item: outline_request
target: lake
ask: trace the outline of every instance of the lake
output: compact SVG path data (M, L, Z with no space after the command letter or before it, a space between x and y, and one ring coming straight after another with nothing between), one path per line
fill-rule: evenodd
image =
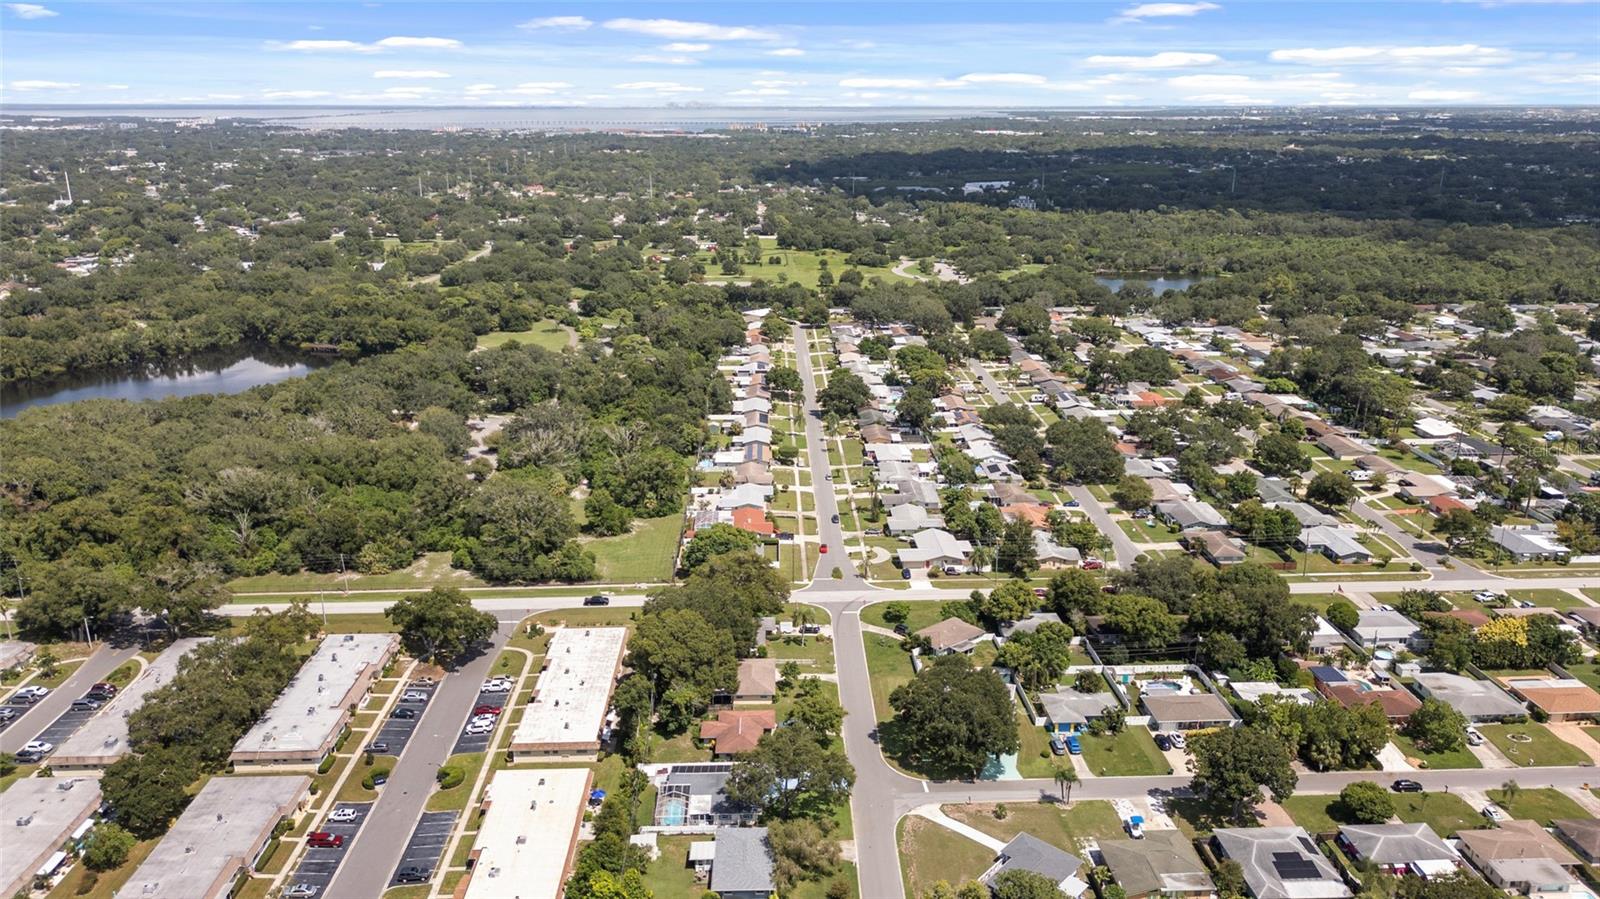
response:
M0 418L12 418L26 408L92 399L152 400L209 393L230 394L300 376L336 361L336 357L310 355L275 347L251 346L198 354L182 361L142 367L84 371L53 378L17 382L0 386Z
M1185 291L1194 284L1207 279L1203 278L1192 278L1161 273L1143 272L1128 272L1106 277L1095 277L1095 281L1114 292L1118 291L1125 283L1145 283L1155 295L1159 296L1167 290Z

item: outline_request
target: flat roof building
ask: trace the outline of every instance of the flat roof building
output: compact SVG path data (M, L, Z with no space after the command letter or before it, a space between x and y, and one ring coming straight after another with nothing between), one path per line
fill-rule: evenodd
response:
M463 899L499 899L513 895L523 899L558 899L572 865L592 777L591 768L568 768L564 769L504 770L497 772L488 787L482 807L484 812L470 858L474 861Z
M278 822L296 811L307 796L311 780L306 776L213 776L129 880L114 895L115 899L215 899L229 894L239 874L251 868L269 841Z
M1472 722L1479 723L1523 717L1529 713L1526 706L1509 695L1493 682L1446 672L1420 672L1414 679L1419 691L1424 697L1437 699L1449 705Z
M599 627L591 628L563 628L551 639L536 689L512 738L511 748L516 760L555 758L592 759L598 755L610 700L622 659L627 630L621 627Z
M288 685L257 722L236 744L229 760L237 766L316 766L330 752L357 704L396 652L399 637L394 634L339 634L327 636L314 654L305 662Z
M20 667L31 659L37 650L36 644L25 641L0 641L0 672Z
M0 895L14 896L31 887L36 873L45 867L73 831L91 816L101 803L101 794L98 780L90 778L47 778L31 777L17 780L0 795L0 808L4 809L0 827Z
M211 638L189 638L176 641L148 664L139 676L61 745L50 759L51 767L58 769L97 768L108 766L128 753L128 717L139 709L150 694L171 682L178 672L182 658Z

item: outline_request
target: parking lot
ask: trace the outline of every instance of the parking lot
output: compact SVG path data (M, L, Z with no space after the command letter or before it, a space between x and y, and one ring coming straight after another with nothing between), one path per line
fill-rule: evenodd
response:
M345 837L345 846L340 848L308 848L295 875L286 882L292 884L316 887L315 895L320 895L326 891L356 834L365 822L373 804L369 803L339 803L333 810L354 809L358 815L355 820L346 822L325 821L316 829Z
M69 710L61 715L33 739L46 742L58 747L68 738L72 736L83 724L98 713L99 709ZM19 717L23 710L19 709Z
M451 754L456 754L485 751L494 737L493 729L488 734L467 735L463 726L463 732L459 735ZM474 708L481 706L490 706L501 709L503 713L510 696L510 692L480 692L474 703ZM472 719L472 714L468 714L468 721Z
M397 756L401 754L414 732L427 706L425 702L409 701L402 701L396 703L391 712L391 716L385 719L381 728L369 744L377 754ZM427 694L431 702L436 686L419 686L407 685L401 688L402 695L413 691ZM393 711L406 707L416 712L417 718L392 718ZM386 744L386 748L380 750L376 748L376 744Z
M391 876L389 887L400 883L396 878L400 869L409 866L415 866L423 869L431 874L438 866L454 825L457 813L452 811L423 813L406 846L396 870Z

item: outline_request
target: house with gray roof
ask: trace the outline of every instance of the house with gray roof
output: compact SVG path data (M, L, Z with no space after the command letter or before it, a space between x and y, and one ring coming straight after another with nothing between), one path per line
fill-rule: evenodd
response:
M943 528L945 523L942 515L932 513L922 506L912 503L905 503L893 507L888 514L885 529L888 534L898 534L915 533L928 529Z
M1350 825L1340 827L1337 839L1339 846L1355 860L1370 862L1385 873L1397 876L1409 873L1426 878L1447 875L1458 869L1462 863L1460 856L1425 823Z
M1155 509L1157 516L1182 530L1199 529L1222 529L1227 527L1227 519L1218 510L1203 501L1187 500L1157 502Z
M1469 722L1480 723L1500 721L1527 716L1528 711L1524 703L1512 697L1493 682L1447 672L1420 672L1414 679L1416 689L1423 698L1432 698L1446 703L1466 717Z
M719 827L715 832L714 854L708 888L722 899L767 899L774 894L776 887L773 877L774 858L768 840L768 832L766 827Z
M1352 528L1337 526L1316 526L1304 528L1296 540L1297 546L1308 552L1318 552L1333 561L1341 563L1363 563L1371 560L1372 552L1359 542L1359 532Z
M1230 727L1238 723L1230 705L1220 697L1210 692L1195 693L1147 693L1141 695L1140 701L1150 719L1151 730L1199 730L1218 727Z
M1564 559L1570 555L1570 549L1557 538L1554 527L1498 525L1490 528L1489 538L1519 562Z
M1267 507L1286 511L1293 515L1303 528L1308 528L1322 526L1336 526L1339 521L1304 502L1290 501L1264 503Z
M1364 649L1401 649L1410 646L1420 633L1418 625L1399 612L1382 610L1364 609L1359 611L1357 624L1351 633Z
M1278 478L1263 478L1258 480L1256 486L1258 495L1264 504L1284 502L1294 502L1299 500L1285 479Z
M912 539L913 546L901 549L898 554L904 568L938 568L946 565L965 566L972 549L971 542L958 539L948 532L941 529L927 529L916 533Z
M1030 834L1020 833L1004 846L989 869L979 878L979 882L991 887L1000 875L1011 870L1028 871L1042 876L1054 883L1063 894L1074 899L1088 891L1088 884L1077 875L1083 863L1079 858Z
M1214 895L1216 890L1208 871L1188 837L1178 830L1149 830L1141 840L1120 839L1100 840L1099 846L1105 865L1128 899L1168 899L1172 897L1206 897Z
M1045 730L1054 733L1072 733L1085 729L1091 721L1102 717L1107 709L1120 708L1120 703L1112 692L1083 693L1071 688L1059 688L1053 692L1038 694L1038 704L1046 719Z
M1241 867L1248 891L1254 899L1345 899L1354 895L1332 864L1317 848L1304 828L1297 827L1219 828L1213 834L1212 845L1219 856L1236 861Z

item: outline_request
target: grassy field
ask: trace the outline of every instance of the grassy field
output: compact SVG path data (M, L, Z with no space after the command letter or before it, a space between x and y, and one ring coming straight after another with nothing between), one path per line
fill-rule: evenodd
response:
M1391 739L1408 759L1422 762L1417 766L1432 769L1466 769L1481 768L1482 764L1465 745L1452 752L1424 752L1409 738L1402 734L1396 733Z
M683 518L679 514L637 521L631 533L615 537L598 538L587 541L582 545L596 555L598 580L608 583L660 582L670 580Z
M907 602L910 612L905 624L913 632L939 622L944 618L940 611L941 603L929 602ZM893 625L884 618L884 612L890 603L880 602L866 606L861 612L861 619L865 623L892 630Z
M863 635L867 662L872 685L875 710L880 721L889 719L893 714L887 699L896 686L909 682L914 676L909 655L901 649L897 640L871 633Z
M483 349L495 348L512 341L557 352L568 346L568 331L557 322L547 320L536 323L531 329L516 332L504 331L491 332L478 337L477 346Z
M890 267L850 266L845 263L846 254L835 250L803 251L778 248L775 240L762 239L762 265L744 264L744 274L724 275L709 253L698 254L696 258L706 266L706 281L736 282L760 279L770 282L798 283L809 289L816 289L823 260L827 260L828 267L835 279L849 268L858 268L864 278L879 277L889 282L917 280L894 274ZM770 264L766 261L775 255L780 258L780 264Z
M456 586L481 586L484 582L463 571L451 567L451 554L447 552L423 553L413 564L401 570L379 575L364 575L352 571L347 574L306 572L285 575L276 573L235 579L226 585L234 593L276 593L324 591L338 595L345 590L376 589L402 589L414 587L421 591L441 582Z
M950 817L998 839L1007 841L1021 833L1028 833L1062 849L1081 855L1083 840L1115 838L1122 835L1122 823L1110 801L1087 800L1073 803L1070 807L1052 803L1032 802L1007 803L1005 818L996 818L996 804L945 805L941 809Z
M900 821L897 831L902 873L908 896L925 896L936 882L943 880L954 886L966 881L975 879L985 871L993 860L993 853L982 845L935 823L914 815L909 815Z
M1081 735L1084 759L1097 776L1132 776L1165 775L1172 773L1170 765L1156 746L1148 729L1141 726L1129 726L1116 735L1098 736L1087 734Z
M1339 812L1339 800L1337 795L1295 795L1283 800L1280 804L1295 822L1313 834L1333 832L1342 824L1351 822L1337 816Z
M1535 606L1563 611L1586 605L1580 599L1565 590L1549 589L1517 589L1508 591L1508 595L1511 599L1532 602Z
M1528 722L1523 724L1507 725L1481 725L1477 728L1511 761L1520 766L1571 766L1589 761L1587 754L1562 740L1542 725L1534 722ZM1529 740L1513 740L1512 735L1525 735Z
M1440 836L1448 838L1463 829L1473 829L1482 825L1484 820L1480 814L1458 796L1446 793L1425 792L1392 795L1397 817L1407 823L1425 822Z
M1593 817L1573 799L1553 788L1525 788L1519 790L1515 798L1508 800L1503 790L1491 790L1487 792L1488 797L1514 818L1533 820L1546 827L1555 819L1585 819Z
M438 790L429 796L426 806L426 811L458 811L464 808L469 798L485 758L485 752L455 754L446 761L447 765L460 767L465 774L463 781L453 788Z
M123 865L111 871L97 874L81 864L76 865L56 887L48 893L48 899L111 899L117 889L121 887L155 847L160 839L150 839L136 843Z

